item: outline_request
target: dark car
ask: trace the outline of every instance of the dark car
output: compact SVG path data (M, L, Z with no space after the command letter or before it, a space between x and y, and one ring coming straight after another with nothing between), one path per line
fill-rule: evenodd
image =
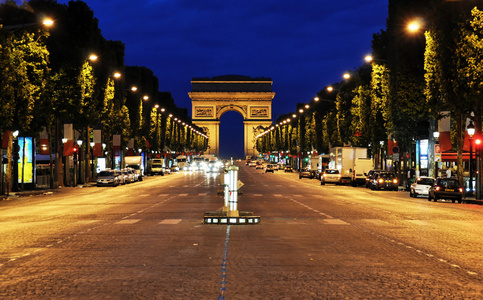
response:
M299 173L299 179L303 178L307 178L311 179L315 177L315 175L313 171L308 168L303 168Z
M434 184L430 187L428 197L428 201L434 200L435 202L439 199L451 199L454 204L457 199L458 203L462 203L463 192L463 188L460 184L458 180L454 178L437 178Z
M284 172L293 172L293 170L292 166L288 165L286 165L284 169Z
M392 190L397 191L399 182L395 173L389 172L377 172L374 177L372 181L371 188L373 190L382 190L380 189L388 190Z

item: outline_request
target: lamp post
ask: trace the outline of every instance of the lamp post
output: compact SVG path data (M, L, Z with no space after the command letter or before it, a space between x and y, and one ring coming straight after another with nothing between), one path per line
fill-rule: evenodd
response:
M439 138L439 131L435 131L433 132L434 142L434 161L435 174L434 177L437 178L438 176L438 163L439 163L437 159L436 146L437 141Z
M472 120L470 122L467 127L467 132L469 137L470 147L469 167L469 192L472 196L473 194L473 172L472 163L473 149L472 145L473 141L473 137L475 133L475 127Z
M13 132L13 147L12 151L13 163L13 170L12 175L13 179L12 186L12 191L15 192L21 191L20 190L18 183L18 166L19 154L20 148L18 144L18 137L19 131L17 130Z
M94 155L93 151L94 151L95 142L90 142L91 158L91 173L92 179L95 179L95 170L94 159Z
M83 143L84 142L80 139L76 141L79 147L77 153L78 153L77 155L79 156L76 162L74 162L74 166L76 167L77 166L77 162L82 162L82 158L80 157L81 151L81 147ZM82 183L81 176L82 172L81 171L81 166L80 163L78 167L79 171L78 183ZM75 177L77 175L76 173ZM75 185L76 187L76 182Z

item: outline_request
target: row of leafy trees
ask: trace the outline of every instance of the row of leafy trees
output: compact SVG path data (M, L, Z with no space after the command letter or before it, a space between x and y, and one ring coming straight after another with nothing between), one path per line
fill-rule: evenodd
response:
M373 35L372 46L373 61L363 65L351 73L351 78L334 84L334 91L330 92L325 88L316 94L320 101L311 100L308 109L304 108L305 104L298 103L296 112L283 115L258 139L257 148L259 152L276 151L289 151L295 155L297 143L301 152L316 150L320 153L328 152L329 147L347 145L368 147L377 154L381 147L387 147L388 138L396 140L405 158L409 156L417 139L432 137L441 111L451 111L453 148L458 152L457 170L460 181L462 180L462 155L466 121L472 111L477 133L481 133L483 74L483 22L482 1L396 0L389 0L387 29ZM407 23L416 16L422 23L422 31L411 33L407 32ZM429 167L432 175L434 155ZM410 167L404 159L405 169ZM304 109L302 114L298 109Z
M200 134L201 130L192 124L187 110L176 107L170 93L158 91L158 80L149 68L124 66L124 44L119 41L106 40L102 35L92 11L83 1L71 1L66 5L58 3L54 0L32 0L19 6L12 0L0 4L0 102L0 132L20 131L20 136L37 136L45 127L49 136L51 161L54 153L62 153L63 123L72 122L87 146L92 139L92 127L102 127L102 141L108 145L108 151L112 151L112 134L122 134L121 149L125 149L130 138L134 137L136 141L135 149L183 151L187 150L202 151L206 149L206 138ZM48 29L41 26L40 21L46 15L56 20L54 26ZM10 163L12 155L12 134L9 135L7 156ZM56 168L62 166L61 155L56 155ZM96 62L88 59L93 52L99 58ZM6 183L10 182L11 170L9 165ZM129 90L133 84L137 87L137 93ZM112 75L118 71L122 76L117 79ZM143 95L150 95L147 101L143 100ZM89 148L85 149L87 161Z

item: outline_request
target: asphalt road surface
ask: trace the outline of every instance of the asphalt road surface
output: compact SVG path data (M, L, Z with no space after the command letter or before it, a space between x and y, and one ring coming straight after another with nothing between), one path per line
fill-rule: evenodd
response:
M278 171L273 174L240 165L240 179L244 184L239 200L239 210L252 212L262 218L259 225L214 225L202 224L204 212L222 209L223 199L216 194L220 188L218 175L183 172L166 176L149 177L142 182L111 188L66 188L47 195L20 198L0 202L0 299L483 299L483 206L410 198L406 192L373 191L360 187L325 185L314 179L298 179L297 174Z

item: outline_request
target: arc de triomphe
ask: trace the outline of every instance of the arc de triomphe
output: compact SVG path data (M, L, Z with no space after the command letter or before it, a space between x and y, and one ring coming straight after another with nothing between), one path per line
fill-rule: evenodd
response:
M244 122L244 149L245 156L256 156L258 153L255 147L255 136L264 131L259 126L267 127L272 124L271 120L272 116L272 100L276 94L272 90L272 80L269 78L252 78L244 76L234 75L227 75L210 78L193 78L191 82L192 86L192 91L188 94L192 101L192 119L194 124L204 129L208 136L209 140L209 146L206 154L213 154L219 157L219 134L220 118L226 111L237 111L243 116Z

